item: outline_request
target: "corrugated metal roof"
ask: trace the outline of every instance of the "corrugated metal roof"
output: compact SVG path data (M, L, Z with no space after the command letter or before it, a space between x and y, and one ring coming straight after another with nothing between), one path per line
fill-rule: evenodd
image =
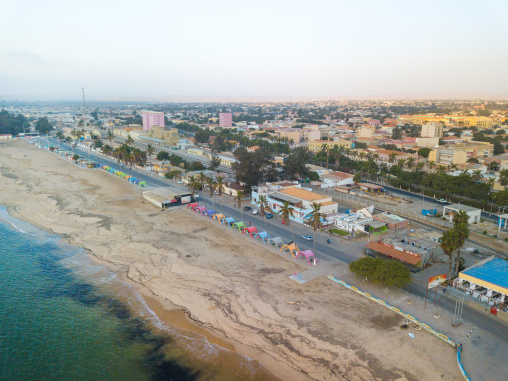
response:
M484 264L461 272L462 273L499 286L508 289L508 261L496 258Z

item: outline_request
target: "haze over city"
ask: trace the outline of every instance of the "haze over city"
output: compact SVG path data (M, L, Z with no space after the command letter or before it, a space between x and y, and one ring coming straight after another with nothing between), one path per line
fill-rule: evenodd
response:
M0 99L44 100L79 99L81 86L85 86L88 99L135 100L212 100L366 98L370 97L405 98L499 98L507 96L508 77L505 69L508 53L506 49L508 2L501 0L485 2L469 1L427 2L379 1L348 2L344 1L258 1L254 3L241 3L234 1L198 1L188 2L148 1L141 3L128 0L120 3L111 1L67 2L56 0L38 2L26 1L6 2L0 15L0 29L5 37L0 43Z

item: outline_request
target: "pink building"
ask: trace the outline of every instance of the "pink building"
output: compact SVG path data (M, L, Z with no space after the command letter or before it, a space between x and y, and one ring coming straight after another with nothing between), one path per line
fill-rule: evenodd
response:
M149 131L152 126L159 126L164 128L165 126L164 118L164 114L163 112L159 112L143 111L142 114L143 126L143 130L148 131Z
M232 127L232 113L219 113L219 127Z

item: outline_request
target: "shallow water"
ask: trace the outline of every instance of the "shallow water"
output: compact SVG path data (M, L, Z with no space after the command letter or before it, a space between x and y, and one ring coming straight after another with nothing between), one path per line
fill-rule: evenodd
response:
M101 265L94 264L83 250L63 243L59 238L13 218L3 208L0 212L0 326L0 380L7 380L246 380L268 380L273 378L261 364L246 357L210 344L203 336L164 325L148 307L137 290Z

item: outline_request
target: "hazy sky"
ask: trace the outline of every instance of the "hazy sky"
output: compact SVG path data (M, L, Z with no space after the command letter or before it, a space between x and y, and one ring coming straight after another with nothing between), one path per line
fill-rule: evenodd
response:
M121 0L111 1L14 0L2 2L0 19L0 98L78 99L81 95L81 86L85 87L87 98L224 97L342 98L353 97L419 97L508 96L508 0L419 0L290 0L222 1Z

